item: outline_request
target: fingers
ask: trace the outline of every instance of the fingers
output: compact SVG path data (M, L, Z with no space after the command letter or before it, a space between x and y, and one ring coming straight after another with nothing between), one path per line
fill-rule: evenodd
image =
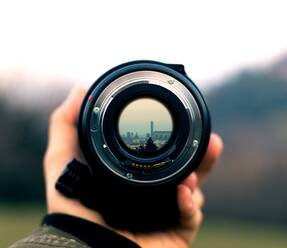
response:
M204 196L200 189L197 186L198 181L195 173L192 173L182 184L178 185L178 204L182 219L186 219L188 220L193 217L195 209L198 208L202 208L204 204Z
M194 205L192 197L192 193L191 189L188 186L181 184L178 187L178 204L182 219L188 219L192 217L193 215L194 209Z
M180 211L180 225L178 229L177 228L177 233L185 243L189 243L194 237L203 219L203 215L201 209L204 204L204 197L200 189L196 187L196 176L188 180L191 180L186 184L180 184L178 187L178 203ZM187 186L192 184L192 187ZM195 184L195 188L193 188Z
M49 129L48 146L44 161L45 167L45 171L51 173L55 172L58 175L62 170L66 163L77 155L78 151L78 140L76 124L82 101L86 92L82 89L76 86L71 92L67 98L52 114L50 120ZM53 166L53 170L46 167L50 167Z
M223 144L222 140L219 135L212 133L210 137L209 145L208 146L207 151L201 163L196 171L196 173L198 177L198 181L200 185L202 184L206 177L210 172L214 166L221 153L223 149Z
M201 191L198 187L202 183L213 167L216 161L220 155L222 151L223 145L221 138L215 134L211 134L210 141L208 146L207 151L199 167L196 172L187 177L178 187L178 204L181 216L180 219L180 226L177 231L178 235L185 241L183 242L189 243L194 237L203 219L203 215L201 210L204 204L204 197Z

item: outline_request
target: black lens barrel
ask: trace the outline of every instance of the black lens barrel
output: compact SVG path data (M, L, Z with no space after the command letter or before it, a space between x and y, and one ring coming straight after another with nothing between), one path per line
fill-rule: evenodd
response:
M210 134L210 119L207 107L201 93L192 81L186 75L183 65L173 65L152 61L133 61L118 66L108 71L95 82L89 90L83 102L79 116L78 129L81 148L84 155L91 168L98 167L113 181L114 180L129 184L147 186L163 184L176 184L183 179L192 171L196 169L207 148ZM150 156L140 156L130 151L126 147L119 135L118 128L119 116L125 106L130 102L141 97L149 97L157 99L166 105L173 117L173 133L167 145ZM145 79L142 75L136 82L129 84L120 79L130 75L129 80L132 82L132 76L137 73L143 74L153 72L153 78L149 74ZM165 84L157 84L157 75L165 75ZM115 91L117 86L126 83L122 90ZM180 92L183 88L189 93L188 97ZM108 100L109 88L112 93ZM171 88L178 84L179 88ZM188 104L192 97L192 105ZM196 136L191 138L194 132Z

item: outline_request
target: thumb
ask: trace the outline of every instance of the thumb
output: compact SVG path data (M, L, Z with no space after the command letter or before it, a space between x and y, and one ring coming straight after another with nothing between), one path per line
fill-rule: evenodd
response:
M48 140L48 147L46 152L44 161L45 167L45 172L54 173L57 178L62 171L66 163L73 158L78 156L79 152L79 148L77 130L76 126L77 118L80 110L81 104L86 92L83 88L76 87L71 90L69 95L65 101L57 108L52 113L50 118Z

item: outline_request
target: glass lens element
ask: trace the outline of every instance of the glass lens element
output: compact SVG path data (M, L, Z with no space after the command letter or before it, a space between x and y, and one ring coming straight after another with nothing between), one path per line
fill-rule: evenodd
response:
M151 98L139 98L129 103L123 110L120 115L118 126L120 136L125 145L134 152L140 155L148 155L159 150L167 144L172 134L173 128L173 122L172 117L169 111L165 105L159 101Z

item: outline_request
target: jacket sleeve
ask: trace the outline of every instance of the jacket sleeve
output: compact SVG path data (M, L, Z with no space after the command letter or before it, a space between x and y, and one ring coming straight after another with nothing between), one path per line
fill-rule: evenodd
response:
M10 248L49 248L53 247L62 248L91 248L89 247L100 248L106 247L140 248L137 244L126 238L104 227L86 220L71 216L62 214L53 214L49 215L46 215L40 227L29 236L13 244Z
M91 247L89 246L80 240L73 236L58 229L52 227L46 226L41 226L30 235L15 243L11 246L8 248L48 248L55 247L62 248L66 247L81 248L87 248Z

